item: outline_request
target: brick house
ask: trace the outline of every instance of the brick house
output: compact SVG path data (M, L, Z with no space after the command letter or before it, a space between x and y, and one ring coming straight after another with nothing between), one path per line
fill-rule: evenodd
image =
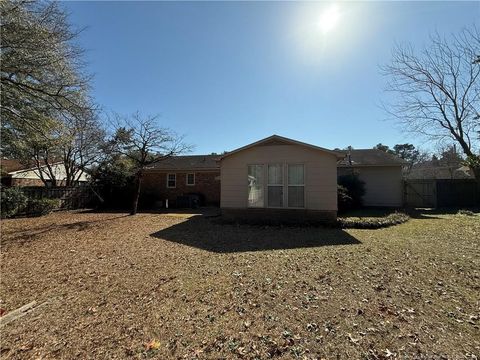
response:
M340 150L332 151L279 136L275 135L240 149L257 150L246 163L234 164L229 168L228 164L240 150L234 150L223 155L209 155L175 156L152 166L145 171L142 187L142 196L154 202L162 202L156 207L163 207L167 199L171 208L179 205L178 198L191 194L201 195L204 205L219 205L223 203L223 209L235 201L235 208L247 208L248 190L247 186L249 179L247 172L248 165L260 163L287 163L282 169L286 176L289 164L304 162L305 179L311 183L306 183L304 204L312 207L317 204L319 209L336 213L336 175L355 173L365 182L366 193L364 197L365 206L383 206L398 207L402 205L402 184L401 180L402 168L405 164L403 160L395 156L376 149L364 149L345 151ZM324 186L325 180L312 178L315 173L323 174L330 173L329 184L333 186L327 196L323 188L317 192L313 186ZM316 170L323 164L317 163L326 154L331 154L335 165L322 170ZM313 159L306 161L305 149L314 150ZM260 150L268 153L269 159L264 159L258 154ZM232 179L238 182L233 192ZM283 193L288 193L288 188L284 188ZM315 195L323 194L316 200ZM328 198L328 205L323 204ZM285 194L285 202L289 199ZM266 185L265 193L268 189Z
M220 167L218 163L220 156L216 155L193 155L191 156L176 156L155 164L145 170L142 185L142 190L143 196L151 197L153 200L162 202L164 204L167 199L170 206L176 206L177 198L187 195L194 194L199 196L203 205L220 205Z

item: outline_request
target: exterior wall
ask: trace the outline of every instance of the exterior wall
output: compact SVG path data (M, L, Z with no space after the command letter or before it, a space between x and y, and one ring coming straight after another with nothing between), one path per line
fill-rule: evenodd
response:
M205 198L206 205L220 205L220 170L217 171L191 171L187 172L183 171L179 172L171 171L151 171L144 174L142 185L142 192L154 197L158 200L164 201L165 199L169 199L169 205L175 206L177 197L191 193L195 193L202 194ZM176 173L176 188L167 188L167 174ZM195 173L195 185L186 185L186 181L187 173Z
M35 179L27 178L11 178L10 186L17 186L21 187L28 186L44 186L44 184L39 178Z
M248 195L247 166L251 164L286 163L301 163L305 165L305 209L337 212L337 176L336 155L299 145L259 145L239 152L223 159L221 163L221 209L252 209L247 207Z
M364 167L358 167L353 169L360 179L365 182L365 188L366 192L363 199L365 206L401 207L403 203L402 194L402 166L366 166ZM350 168L341 168L339 171L339 175L350 172Z
M35 185L16 185L19 186L36 186L36 185L43 186L43 183L40 178L38 170L34 169L27 170L19 171L10 173L12 178L12 185L15 185L15 182L22 183L28 183L28 181L21 181L21 179L25 180L29 179L30 180L38 180L39 182L32 181ZM51 166L53 170L56 178L59 183L66 178L66 172L64 164L56 164ZM79 180L84 182L88 180L86 173L81 173ZM50 176L48 174L48 170L42 173L45 179L50 179Z

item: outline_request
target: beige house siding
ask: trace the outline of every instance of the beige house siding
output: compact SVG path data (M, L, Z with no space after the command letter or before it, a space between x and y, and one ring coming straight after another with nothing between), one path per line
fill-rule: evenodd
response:
M259 145L241 151L222 159L221 164L221 207L225 209L247 209L248 193L247 166L257 164L273 164L277 163L288 164L305 164L305 210L337 211L337 157L333 154L299 145Z
M365 186L366 192L364 196L364 206L379 206L398 207L402 206L402 168L399 166L380 166L378 167L372 166L370 167L361 167L355 168L355 172L359 175L360 179L365 182Z

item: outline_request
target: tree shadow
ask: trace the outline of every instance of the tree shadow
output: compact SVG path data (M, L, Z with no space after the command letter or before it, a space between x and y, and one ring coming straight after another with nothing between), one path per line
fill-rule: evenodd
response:
M351 245L360 244L361 242L343 230L334 228L307 226L301 227L291 227L225 224L201 216L197 216L167 228L151 234L151 236L157 238L217 253L228 253L273 250L303 248L342 245Z
M418 219L442 219L435 215L454 215L459 213L459 211L466 210L470 211L475 214L480 214L480 208L476 207L465 207L461 208L457 207L453 207L449 208L419 208L409 209L407 213L411 218Z
M104 223L119 219L129 215L121 215L97 220L79 221L60 224L48 224L30 228L23 230L4 233L0 240L1 246L5 246L15 244L23 245L24 244L35 240L38 236L46 233L59 231L62 230L72 230L83 231L100 223ZM6 237L4 235L12 235Z

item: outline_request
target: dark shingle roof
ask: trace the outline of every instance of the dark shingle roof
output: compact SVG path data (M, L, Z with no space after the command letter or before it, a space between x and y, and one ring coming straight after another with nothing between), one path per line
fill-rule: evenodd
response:
M338 162L338 165L342 167L345 166L398 166L405 165L406 161L402 159L395 155L376 149L355 149L353 150L340 150L340 152L346 155L346 158ZM350 152L350 162L348 155Z
M219 161L222 155L190 155L188 156L174 156L158 163L154 164L147 169L149 170L206 170L219 169L220 165ZM350 157L353 166L400 166L405 164L407 162L396 156L377 149L359 149L359 150L350 150ZM338 162L338 166L348 166L348 156L345 160L341 160ZM347 150L335 151L345 155L349 154Z
M191 155L187 156L174 156L160 162L154 164L147 169L155 170L198 170L219 169L219 164L217 161L220 159L221 155Z

